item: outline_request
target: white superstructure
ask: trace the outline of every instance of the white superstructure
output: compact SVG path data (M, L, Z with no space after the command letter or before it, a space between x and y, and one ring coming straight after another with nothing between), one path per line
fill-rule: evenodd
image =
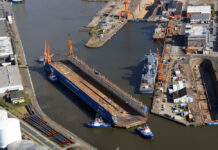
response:
M7 111L2 109L0 109L0 120L7 119L8 117Z
M21 140L22 139L21 136L20 123L18 119L13 118L10 118L6 119L0 120L0 148L6 148L8 144L12 143L12 142Z

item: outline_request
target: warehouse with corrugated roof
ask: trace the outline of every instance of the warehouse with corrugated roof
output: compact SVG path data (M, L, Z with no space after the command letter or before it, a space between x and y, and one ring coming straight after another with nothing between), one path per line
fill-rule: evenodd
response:
M23 86L22 84L20 75L19 70L17 65L14 65L10 66L0 67L0 80L1 78L0 87L0 93L5 93L9 91L18 90L23 90Z

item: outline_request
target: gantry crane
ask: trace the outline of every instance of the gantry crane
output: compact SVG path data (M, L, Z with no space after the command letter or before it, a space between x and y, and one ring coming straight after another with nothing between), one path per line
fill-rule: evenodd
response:
M129 19L130 15L130 10L129 12L128 6L129 0L124 0L125 10L120 12L119 19L120 20L124 14L127 14L127 19Z
M168 12L165 7L163 3L162 4L162 0L159 0L162 7L166 13L169 20L168 26L166 32L166 36L173 35L174 33L174 28L172 24L172 19L174 18L171 13Z
M47 41L45 41L44 54L44 58L45 62L49 63L50 64L51 63L51 59L54 55L55 54L50 54L50 45L48 42L48 48L47 45ZM72 40L69 40L68 45L69 50L69 54L67 55L71 56L74 56L72 45L73 41L72 43Z

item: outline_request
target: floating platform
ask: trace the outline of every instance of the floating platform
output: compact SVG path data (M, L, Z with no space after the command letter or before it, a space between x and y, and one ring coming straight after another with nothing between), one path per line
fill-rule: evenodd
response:
M164 40L166 32L167 26L167 24L163 23L161 23L157 25L155 29L155 31L153 35L153 39L156 40Z
M141 102L128 94L115 85L98 72L87 65L76 57L69 57L57 62L45 63L45 69L49 72L53 72L57 76L58 80L66 86L92 108L97 112L98 112L113 125L117 127L130 128L142 124L146 123L148 110L146 106Z

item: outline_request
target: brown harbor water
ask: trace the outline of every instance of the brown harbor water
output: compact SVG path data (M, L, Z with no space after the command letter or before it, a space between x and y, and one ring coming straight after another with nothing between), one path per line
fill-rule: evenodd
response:
M35 90L40 106L45 113L55 121L59 123L69 130L96 147L101 150L158 150L190 150L188 149L196 150L217 149L218 133L218 127L186 127L151 114L149 116L149 124L156 137L152 141L143 139L134 132L134 128L128 129L118 129L114 128L102 129L89 129L83 126L94 118L95 114L92 110L77 97L60 84L53 84L48 81L43 69L41 65L37 64L34 60L43 54L44 39L51 43L51 51L54 53L63 53L67 52L67 41L74 37L74 50L76 55L87 63L101 72L113 82L132 95L137 98L150 107L151 105L151 97L137 94L140 80L140 72L142 68L140 61L143 57L150 49L154 50L161 45L152 41L152 35L155 25L146 23L129 23L121 30L107 43L101 48L89 49L84 46L89 37L87 33L79 32L80 28L88 24L91 19L95 14L104 4L93 2L89 3L81 0L27 0L23 3L14 5L14 12L30 70Z

